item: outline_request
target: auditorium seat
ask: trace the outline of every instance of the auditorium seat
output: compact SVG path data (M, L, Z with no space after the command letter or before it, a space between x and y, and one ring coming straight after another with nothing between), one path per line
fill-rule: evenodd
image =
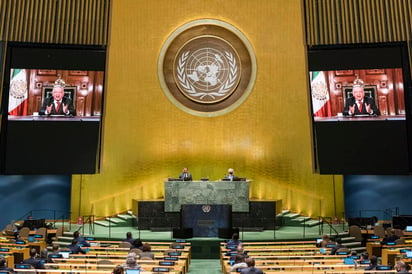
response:
M355 238L356 241L362 242L363 240L363 239L360 227L355 225L353 225L349 227L349 234L350 236Z
M37 235L42 235L43 239L45 240L47 237L47 229L46 227L43 227L39 228L36 232Z
M120 248L130 248L131 246L132 245L128 242L121 242L119 245Z
M385 230L383 226L382 225L378 225L374 227L374 234L378 236L383 239L384 238L386 237L385 232Z
M132 252L136 254L136 255L140 257L140 255L142 252L142 250L137 248L134 248L129 251Z
M97 269L103 270L104 269L111 269L115 266L111 266L114 265L112 261L106 259L102 259L102 260L97 261ZM108 266L109 264L110 266L110 267Z
M19 231L19 236L22 238L27 239L29 235L30 231L30 228L28 227L22 227Z

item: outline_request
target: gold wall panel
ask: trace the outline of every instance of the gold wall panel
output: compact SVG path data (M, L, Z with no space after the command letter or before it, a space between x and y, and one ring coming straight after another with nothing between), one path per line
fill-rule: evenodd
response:
M184 166L188 166L194 178L208 177L212 180L221 179L229 167L233 167L238 176L252 178L250 198L266 200L281 199L285 208L313 216L341 216L343 209L343 192L341 176L320 175L313 173L310 117L304 35L303 2L299 0L224 0L195 1L187 0L163 0L151 1L124 0L112 2L109 48L102 151L101 174L73 176L72 195L72 207L73 219L79 215L94 214L98 217L132 209L132 199L164 199L163 181L168 177L176 177ZM222 20L233 25L248 37L255 51L258 69L255 86L243 104L230 113L216 117L197 117L182 111L172 104L162 91L157 74L158 57L163 44L169 35L178 27L190 21L203 18Z
M72 44L95 45L107 45L108 32L110 0L11 0L0 0L0 40L9 41L47 43Z
M307 45L341 44L407 41L411 39L412 27L412 0L304 0Z

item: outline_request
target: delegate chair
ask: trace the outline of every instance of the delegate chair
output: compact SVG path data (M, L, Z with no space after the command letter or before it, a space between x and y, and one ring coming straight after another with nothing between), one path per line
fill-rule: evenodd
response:
M363 239L360 227L355 225L353 225L349 227L349 234L350 236L355 238L356 241L362 242L363 240Z

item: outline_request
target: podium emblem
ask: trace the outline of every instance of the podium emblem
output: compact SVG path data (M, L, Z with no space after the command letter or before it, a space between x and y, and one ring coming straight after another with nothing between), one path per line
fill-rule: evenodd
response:
M202 207L202 211L205 213L209 213L211 210L211 206L209 205L203 205Z

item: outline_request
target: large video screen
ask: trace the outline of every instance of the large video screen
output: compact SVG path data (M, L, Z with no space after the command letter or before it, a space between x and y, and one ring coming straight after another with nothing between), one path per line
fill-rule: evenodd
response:
M106 48L102 47L40 44L9 43L6 52L6 64L4 72L4 85L2 101L1 147L0 173L5 174L91 174L99 171L100 157L100 146L105 87Z
M23 116L42 117L95 117L100 119L101 114L103 91L104 71L75 70L38 69L16 68L10 69L10 82L8 102L8 119L18 119Z
M313 116L315 121L321 121L333 117L359 118L366 117L370 118L382 116L393 118L405 119L404 85L402 68L370 68L368 69L354 69L340 70L318 71L310 71L309 76L311 80L311 90L312 110Z
M392 44L361 44L353 45L312 47L308 48L308 58L312 123L313 127L315 170L322 174L408 174L411 170L409 141L407 137L411 127L409 123L410 110L410 77L406 43L394 43Z

